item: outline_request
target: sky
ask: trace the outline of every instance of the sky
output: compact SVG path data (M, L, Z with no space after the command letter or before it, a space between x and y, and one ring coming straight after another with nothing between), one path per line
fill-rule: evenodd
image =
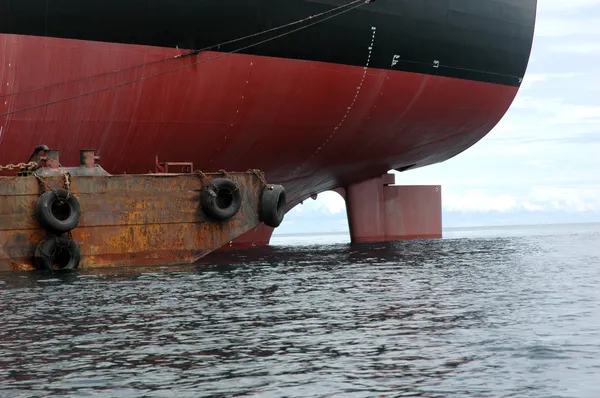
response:
M538 0L537 22L530 62L521 88L513 104L503 119L485 138L466 151L445 162L396 175L396 184L403 185L441 184L442 188L443 227L457 227L576 222L600 222L600 0ZM305 232L335 232L348 230L344 200L335 192L321 193L316 201L309 200L291 210L275 234Z

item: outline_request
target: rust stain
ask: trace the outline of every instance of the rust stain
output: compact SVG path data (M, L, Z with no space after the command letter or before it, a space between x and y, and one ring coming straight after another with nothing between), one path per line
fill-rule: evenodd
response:
M201 209L199 196L205 182L195 174L165 174L102 176L94 175L72 176L70 181L72 193L80 203L81 215L78 225L72 231L72 238L79 244L81 251L81 260L79 268L97 268L139 265L170 265L190 263L227 244L232 240L260 224L259 213L260 196L263 186L260 178L252 172L232 173L228 176L237 182L242 193L242 204L238 213L230 220L217 222L209 218ZM33 271L33 258L37 245L48 234L40 228L34 216L36 203L40 195L40 185L34 176L21 177L0 177L0 270ZM48 176L43 178L50 188L62 188L65 180L60 176ZM224 177L219 173L206 173L207 178ZM81 161L89 170L90 155Z

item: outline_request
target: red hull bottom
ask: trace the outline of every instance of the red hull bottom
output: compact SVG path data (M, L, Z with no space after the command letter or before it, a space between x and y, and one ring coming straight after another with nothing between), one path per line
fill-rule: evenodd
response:
M223 249L238 249L256 247L263 247L269 245L272 236L274 232L274 228L269 227L264 224L260 224L260 225L256 227L237 238L233 241L223 247Z
M465 150L486 135L503 116L517 93L518 88L442 77L307 61L207 52L195 56L166 60L184 51L163 48L0 34L0 164L20 162L27 159L33 147L42 144L61 149L64 163L75 164L80 148L96 149L104 168L113 173L145 173L154 169L155 156L166 161L191 161L197 169L208 171L262 169L269 180L286 186L290 208L313 194L375 178L388 170L411 166L420 167L446 160ZM365 63L369 53L365 48Z
M384 174L383 176L371 179L342 188L336 190L346 201L351 243L365 243L442 238L442 193L441 186L394 186L396 177L392 174ZM269 245L274 229L261 224L225 246L234 249L265 246Z
M346 191L347 212L352 243L393 241L423 239L434 239L442 237L442 209L441 186L391 186L394 182L394 175L386 174L381 177L351 185Z

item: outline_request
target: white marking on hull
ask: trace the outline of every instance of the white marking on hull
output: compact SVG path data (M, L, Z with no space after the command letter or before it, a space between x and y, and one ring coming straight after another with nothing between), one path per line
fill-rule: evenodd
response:
M317 148L315 152L301 165L292 172L288 177L288 178L300 172L304 167L310 163L310 161L318 155L334 137L343 125L349 115L352 111L357 100L363 85L365 82L374 46L376 34L376 27L372 25L372 36L370 44L367 48L368 50L367 58L365 66L363 68L363 73L359 85L357 86L355 95L350 105L337 126L333 128L332 133L327 138L323 144Z

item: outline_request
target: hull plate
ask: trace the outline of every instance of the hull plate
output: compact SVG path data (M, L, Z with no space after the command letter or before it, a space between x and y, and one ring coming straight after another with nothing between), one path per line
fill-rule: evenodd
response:
M81 251L80 269L133 266L171 265L191 263L217 249L260 224L259 206L263 185L259 176L253 173L229 173L228 177L237 182L242 198L242 205L234 217L226 221L217 221L207 216L200 204L200 193L203 187L213 179L224 175L208 175L208 180L193 174L169 174L102 176L78 176L71 179L72 194L80 202L81 214L78 225L72 230L72 238L78 245ZM30 271L35 269L34 257L45 255L58 262L54 253L40 253L40 242L47 238L53 239L42 229L33 216L40 193L40 184L34 176L24 177L0 177L0 271ZM63 177L46 177L42 180L54 189L63 187Z
M78 162L75 148L95 148L110 173L146 173L154 168L155 157L188 161L207 171L262 169L269 180L284 184L291 206L314 193L379 176L387 170L423 166L443 161L465 150L486 135L503 116L517 93L517 87L414 73L368 68L369 51L364 49L364 67L249 55L205 52L193 57L173 59L181 50L143 46L0 34L0 163L16 163L27 158L32 147L42 144L63 149L65 163Z

